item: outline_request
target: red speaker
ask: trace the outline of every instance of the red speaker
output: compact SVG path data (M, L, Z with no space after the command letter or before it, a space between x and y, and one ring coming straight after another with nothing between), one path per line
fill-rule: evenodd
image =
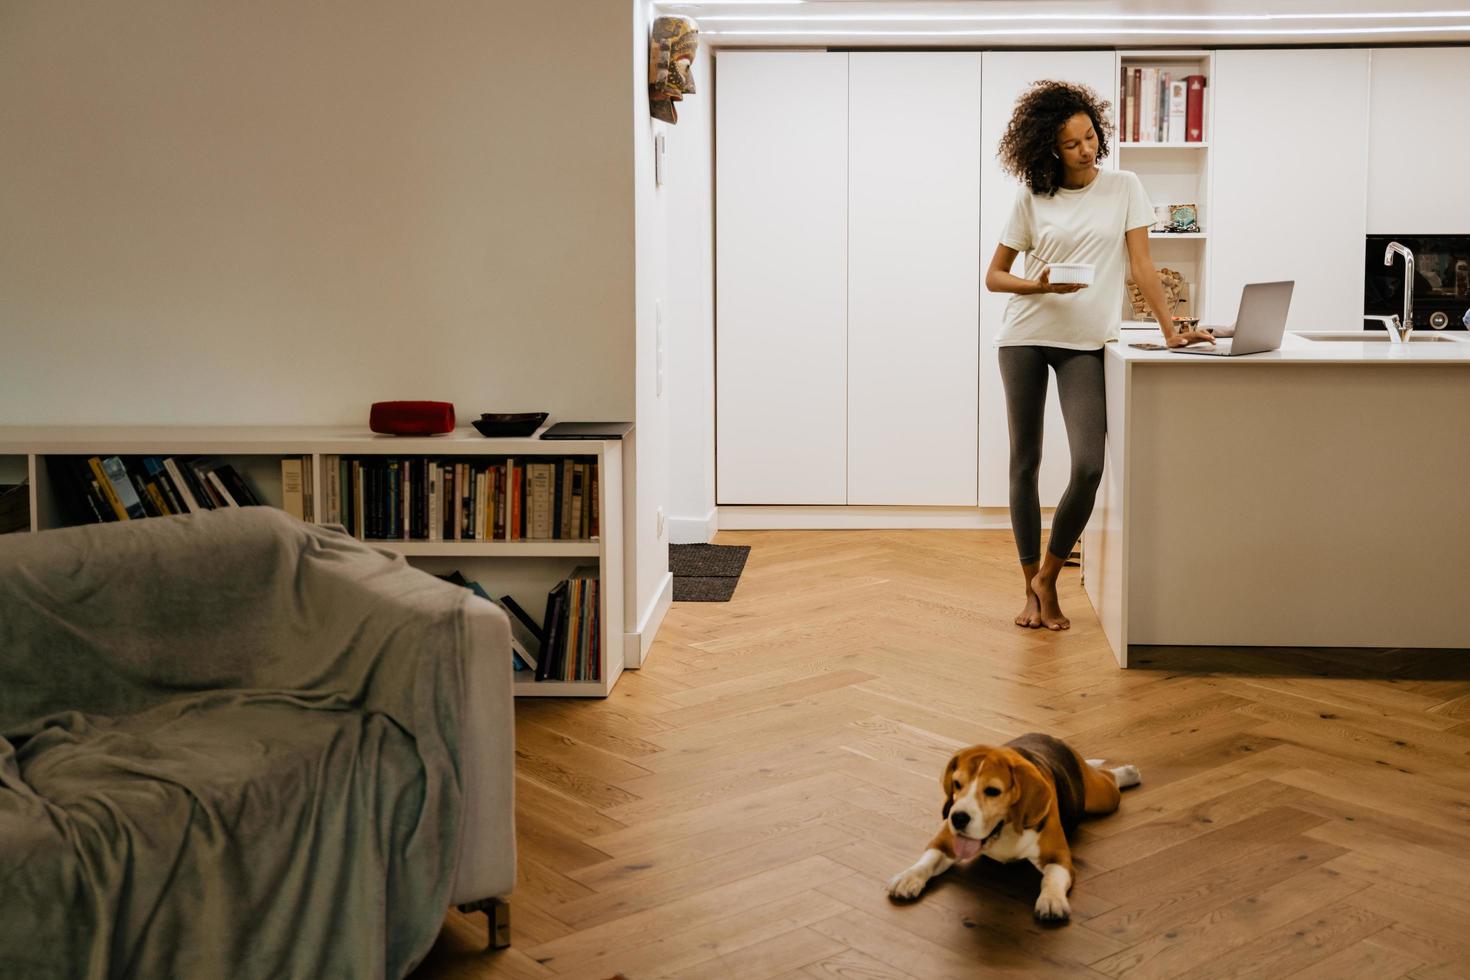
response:
M453 431L456 423L453 403L438 401L386 401L372 403L370 415L370 429L377 433L400 435L434 435Z

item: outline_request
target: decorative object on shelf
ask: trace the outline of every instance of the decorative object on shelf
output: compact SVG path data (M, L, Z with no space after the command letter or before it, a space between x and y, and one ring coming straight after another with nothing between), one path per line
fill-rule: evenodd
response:
M677 114L673 103L682 100L683 96L695 92L691 69L698 44L698 28L694 22L685 17L656 17L651 28L648 78L650 113L654 118L672 124L677 122Z
M525 413L482 413L479 419L473 421L472 425L482 435L489 438L523 438L531 436L545 421L550 413L542 412L529 412Z
M560 422L553 425L543 432L540 438L546 440L620 440L632 430L633 422Z
M1201 230L1198 221L1198 213L1196 204L1191 203L1187 204L1169 204L1169 222L1164 230L1173 233L1197 233Z
M1182 275L1176 271L1165 267L1158 270L1159 275L1171 313L1177 321L1184 314L1188 304L1189 288ZM1130 277L1126 283L1134 318L1142 320L1150 318L1151 314L1146 300L1136 282Z
M1154 206L1155 221L1149 230L1158 232L1167 231L1171 225L1170 210L1170 205L1159 204Z
M434 401L383 401L372 403L370 414L369 427L373 432L383 434L423 436L453 432L456 423L453 403Z

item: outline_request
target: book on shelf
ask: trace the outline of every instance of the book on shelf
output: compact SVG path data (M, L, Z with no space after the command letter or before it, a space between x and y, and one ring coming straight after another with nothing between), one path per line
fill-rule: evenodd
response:
M1168 120L1169 132L1171 141L1182 141L1187 131L1186 121L1187 93L1187 84L1184 80L1177 78L1171 78L1168 84Z
M1186 77L1186 127L1185 140L1189 142L1203 142L1203 98L1207 80L1204 75L1195 74Z
M351 458L330 455L323 458L326 489L322 518L364 539L445 542L598 540L598 519L595 501L598 468L596 458L529 458L482 456L457 458L364 456Z
M305 520L304 473L304 461L299 457L285 457L280 461L283 499L283 509L292 516L300 520Z
M231 464L191 457L125 456L76 456L47 454L44 462L65 523L74 524L101 523L173 515L226 506L258 506L260 498Z

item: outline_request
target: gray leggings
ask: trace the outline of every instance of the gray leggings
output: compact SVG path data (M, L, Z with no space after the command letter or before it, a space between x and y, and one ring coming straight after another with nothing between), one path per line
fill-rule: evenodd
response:
M1105 453L1106 411L1102 350L1077 350L1040 346L1004 346L999 349L999 364L1006 397L1010 439L1010 516L1021 563L1029 566L1040 561L1041 519L1038 486L1049 367L1056 372L1059 397L1070 448L1071 470L1068 486L1054 514L1048 551L1060 560L1067 558L1089 519L1102 473Z

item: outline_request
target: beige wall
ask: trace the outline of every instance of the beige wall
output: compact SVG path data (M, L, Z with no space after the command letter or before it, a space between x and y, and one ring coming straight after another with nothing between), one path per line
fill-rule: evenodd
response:
M49 0L5 5L0 32L0 423L362 423L373 399L435 398L453 401L465 419L482 411L546 409L568 418L634 417L634 218L628 6L603 0L402 4L375 0L330 3Z

